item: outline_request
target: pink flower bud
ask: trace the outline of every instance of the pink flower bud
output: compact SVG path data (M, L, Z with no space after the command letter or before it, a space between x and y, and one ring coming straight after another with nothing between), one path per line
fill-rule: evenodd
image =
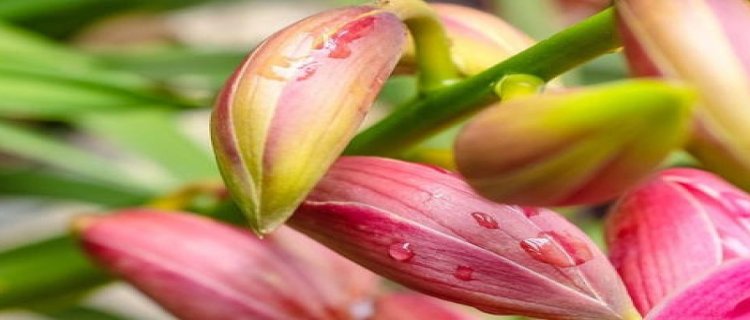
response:
M394 14L370 7L352 7L322 13L301 21L277 33L264 42L237 70L227 83L218 98L212 121L212 136L219 167L230 191L240 207L249 216L249 222L256 232L265 234L284 222L340 153L354 134L402 52L406 37L406 29Z
M467 320L478 319L465 313L450 307L446 302L420 294L412 294L404 293L402 294L394 294L383 296L375 302L375 314L367 320Z
M552 319L623 319L633 314L633 308L622 284L609 262L584 233L555 213L546 209L526 208L496 204L477 195L456 175L434 167L375 157L345 157L338 160L290 220L291 225L352 260L406 286L445 299L473 306L487 312L498 314L515 314Z
M644 313L678 288L728 260L750 255L750 195L709 173L693 169L672 169L664 171L649 181L625 195L609 215L607 226L607 240L612 261L625 283L639 310Z
M745 189L750 191L750 108L750 35L750 2L743 0L620 0L615 2L620 20L626 54L633 70L638 75L661 75L682 80L696 87L700 92L702 107L697 110L699 128L694 135L690 150L709 168Z
M704 319L709 320L741 320L750 318L750 260L740 259L721 266L707 275L688 285L677 293L667 299L648 314L647 320Z
M314 319L318 320L348 319L354 307L370 298L375 287L375 276L292 230L283 228L261 240L248 232L197 216L174 213L163 213L147 209L131 209L107 216L82 218L76 225L86 251L99 263L135 286L177 317L184 320L227 319Z

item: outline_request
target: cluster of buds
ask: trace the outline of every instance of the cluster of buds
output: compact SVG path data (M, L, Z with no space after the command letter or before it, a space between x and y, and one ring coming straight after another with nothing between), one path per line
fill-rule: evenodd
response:
M626 52L635 74L668 78L631 80L585 88L542 90L542 80L526 75L495 80L495 99L476 99L487 108L470 119L455 138L452 155L457 173L434 166L372 156L341 156L391 72L417 72L428 87L419 93L433 100L441 88L460 87L461 77L482 78L488 68L534 43L527 37L492 15L454 5L428 5L417 0L393 0L320 13L288 27L265 40L240 66L219 95L211 123L215 155L228 190L257 235L268 235L262 240L242 230L188 215L132 209L108 217L83 219L76 225L85 248L96 260L140 289L181 319L471 319L475 316L418 293L392 293L377 286L377 277L360 266L414 290L493 314L511 314L538 318L596 320L743 319L750 315L750 196L742 190L750 187L750 70L750 3L743 0L616 0L615 6ZM607 255L578 227L548 207L604 204L617 200L606 219ZM739 188L704 170L681 168L660 170L671 154L685 147L706 166L738 184ZM451 64L444 69L428 70L437 61ZM429 48L445 49L428 62Z

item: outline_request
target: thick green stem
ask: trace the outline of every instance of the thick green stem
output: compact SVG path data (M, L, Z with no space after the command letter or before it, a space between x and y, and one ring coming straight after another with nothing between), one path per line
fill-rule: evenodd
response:
M459 72L451 57L450 42L442 25L434 10L421 0L383 0L378 2L380 6L397 14L404 22L408 28L414 40L416 59L419 72L419 85L421 91L430 91L439 89L459 80Z
M507 74L529 74L547 81L570 69L605 53L613 51L621 45L616 32L613 11L608 9L545 40L483 72L458 83L436 91L402 106L382 121L355 137L345 152L349 154L393 156L473 113L497 99L493 92L493 86Z

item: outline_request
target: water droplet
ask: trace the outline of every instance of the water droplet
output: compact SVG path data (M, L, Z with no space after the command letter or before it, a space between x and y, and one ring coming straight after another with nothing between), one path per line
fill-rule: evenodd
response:
M524 240L520 243L521 248L535 260L558 267L571 267L580 265L592 259L593 255L587 244L581 240L568 235L564 235L554 232L542 232L537 237Z
M454 272L454 277L460 280L465 281L469 281L473 279L473 274L474 270L470 267L466 266L458 266Z
M316 48L317 49L323 49L328 51L328 57L336 59L343 59L349 57L351 54L351 50L349 44L358 39L363 37L368 34L374 29L375 17L369 16L349 23L345 25L336 33L322 40Z
M540 213L539 209L534 207L528 207L522 206L524 207L520 207L521 212L527 217L529 218L539 215Z
M750 217L750 199L746 196L739 194L735 192L723 192L720 196L724 201L726 205L731 212L733 214L740 217Z
M479 225L485 228L490 229L496 229L500 228L498 223L493 217L486 213L480 212L472 212L471 215Z
M365 299L356 301L351 304L349 308L349 315L351 319L359 320L362 319L370 319L375 313L375 303L370 299Z
M390 245L389 250L389 256L395 260L401 262L405 262L413 258L415 254L411 248L411 244L407 242L400 242Z

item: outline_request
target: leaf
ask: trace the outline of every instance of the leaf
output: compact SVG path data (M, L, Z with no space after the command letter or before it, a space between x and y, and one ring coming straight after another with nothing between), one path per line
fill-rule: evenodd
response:
M96 56L100 61L102 65L108 68L141 75L150 79L167 83L179 87L209 89L213 91L218 90L235 69L242 61L247 54L247 51L216 51L174 47L168 47L146 50L136 50L101 53Z
M38 311L38 313L42 314L49 318L57 320L126 320L130 318L103 310L82 306L73 306L59 310L47 311Z
M57 138L16 125L6 121L0 121L0 151L15 155L89 178L118 185L127 186L137 185L133 180L110 162L82 149L69 145Z
M73 175L53 172L36 168L8 168L0 167L0 194L13 195L29 195L83 201L111 207L134 206L145 202L153 196L149 192L135 188L128 188L113 184L88 179Z
M65 296L77 295L103 283L109 279L85 257L78 248L76 241L68 236L58 236L18 247L8 251L0 252L0 287L3 291L0 295L0 309L19 307L36 302L61 299Z
M190 105L171 97L155 94L129 82L123 83L123 78L107 75L98 75L94 73L79 73L44 71L33 68L24 68L0 66L0 94L3 98L0 102L0 116L11 117L27 117L60 120L76 116L83 112L97 112L128 109L156 104L174 108L192 107Z
M161 108L146 108L119 112L90 114L76 119L77 124L84 129L99 137L103 137L130 151L135 152L157 163L174 176L181 184L192 181L205 179L218 178L219 174L214 161L207 149L203 149L185 135L178 126L178 112Z
M4 64L17 63L33 64L42 65L53 68L66 68L71 69L90 68L94 63L93 59L83 54L71 50L55 43L41 36L2 22L0 22L0 39L4 39L0 43L0 63Z

